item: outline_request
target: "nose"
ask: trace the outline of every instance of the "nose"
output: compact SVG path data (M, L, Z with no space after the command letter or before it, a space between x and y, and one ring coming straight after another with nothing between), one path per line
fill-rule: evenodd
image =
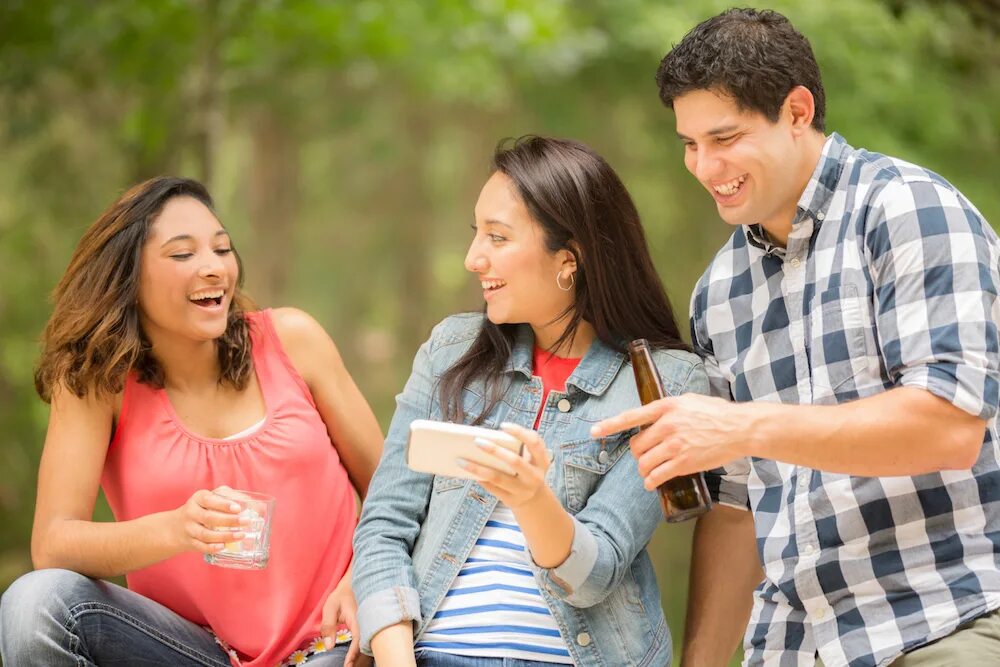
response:
M489 264L488 260L484 254L479 248L474 239L470 246L464 261L464 265L467 270L474 273L484 273L487 271Z
M695 152L692 172L698 180L703 182L712 180L719 172L719 168L721 161L715 153L707 147Z
M209 251L206 255L203 256L202 261L199 267L199 275L203 277L218 277L222 275L225 269L225 264L222 257L213 251Z

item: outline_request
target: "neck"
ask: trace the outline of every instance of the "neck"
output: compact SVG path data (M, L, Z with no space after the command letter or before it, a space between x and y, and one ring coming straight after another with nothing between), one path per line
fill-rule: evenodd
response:
M163 369L165 388L183 391L189 391L213 387L218 384L221 373L218 358L215 341L183 341L164 336L150 337L153 354Z
M815 170L821 156L826 140L825 135L818 131L810 131L802 138L803 148L799 162L794 178L795 187L790 190L794 194L790 200L784 203L777 214L767 221L762 221L761 225L772 242L782 247L786 247L788 238L792 229L792 224L796 214L799 200Z
M583 319L577 327L571 339L562 342L553 352L557 356L565 358L578 358L583 357L596 337L596 333L593 326ZM532 326L535 337L535 345L548 351L566 331L566 325L561 321L549 325L540 327Z

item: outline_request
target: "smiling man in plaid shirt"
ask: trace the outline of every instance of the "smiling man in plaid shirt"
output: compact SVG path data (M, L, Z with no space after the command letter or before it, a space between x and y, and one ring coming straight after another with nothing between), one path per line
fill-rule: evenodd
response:
M1000 473L996 425L998 402L998 238L973 205L942 177L912 164L852 147L838 134L825 135L824 96L819 70L808 42L780 14L745 9L728 11L697 26L664 59L656 76L663 102L674 109L687 167L715 199L721 218L736 229L699 281L692 300L692 341L706 360L717 397L671 397L597 425L595 437L644 424L652 425L631 441L649 489L679 474L705 470L717 507L697 525L684 657L686 667L725 664L749 615L744 642L748 665L1000 665Z

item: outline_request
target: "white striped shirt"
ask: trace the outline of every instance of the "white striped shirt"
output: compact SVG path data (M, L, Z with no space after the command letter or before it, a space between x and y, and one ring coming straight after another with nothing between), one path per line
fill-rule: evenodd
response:
M511 510L499 502L450 589L416 645L417 649L440 651L457 655L484 657L503 657L563 664L574 664L553 617L540 593L529 566L530 557L521 531Z

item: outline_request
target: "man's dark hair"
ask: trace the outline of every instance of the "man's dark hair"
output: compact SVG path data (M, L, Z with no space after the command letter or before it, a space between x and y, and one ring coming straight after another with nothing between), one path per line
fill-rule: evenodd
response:
M703 22L689 32L661 61L656 77L662 102L671 109L676 98L694 90L712 90L732 97L740 109L760 112L773 123L777 121L782 104L790 91L799 84L806 87L814 97L815 111L811 126L822 133L825 129L825 95L818 66L808 40L791 25L787 18L775 11L732 8Z

